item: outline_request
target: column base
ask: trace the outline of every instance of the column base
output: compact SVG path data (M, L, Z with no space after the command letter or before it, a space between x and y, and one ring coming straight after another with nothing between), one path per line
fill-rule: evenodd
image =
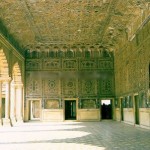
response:
M11 124L14 125L16 124L16 120L13 116L13 118L11 118Z
M2 126L2 119L0 119L0 126Z
M11 123L9 118L3 118L3 126L11 126Z
M22 117L18 118L17 119L16 125L17 124L22 124L23 122L23 121Z

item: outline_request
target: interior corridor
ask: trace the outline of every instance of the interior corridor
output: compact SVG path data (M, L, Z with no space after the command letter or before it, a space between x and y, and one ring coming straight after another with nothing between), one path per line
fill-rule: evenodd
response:
M41 150L80 150L150 150L150 132L149 130L136 127L128 125L123 123L111 121L106 120L101 122L75 122L47 123L43 123L35 121L22 124L12 127L14 128L8 127L4 127L0 128L0 149L3 150L34 150L32 149Z

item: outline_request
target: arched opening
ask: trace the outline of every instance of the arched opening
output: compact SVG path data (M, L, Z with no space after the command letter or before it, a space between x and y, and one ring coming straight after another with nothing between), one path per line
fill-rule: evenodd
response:
M103 99L105 100L101 100L101 118L104 119L112 119L112 100L110 99L106 100L108 99Z
M6 122L4 121L9 122L9 72L8 65L5 53L4 53L3 49L0 49L0 125L2 122L2 117L3 119L3 124Z
M23 114L23 88L22 79L20 67L18 63L15 63L13 67L12 74L11 89L11 93L10 98L11 102L10 109L10 116L12 125L17 122L22 122Z

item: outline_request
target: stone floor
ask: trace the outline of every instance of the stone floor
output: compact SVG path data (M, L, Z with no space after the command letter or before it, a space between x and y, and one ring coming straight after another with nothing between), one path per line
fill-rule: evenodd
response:
M47 123L33 122L25 123L21 125L18 125L14 127L0 127L0 150L150 150L150 130L136 127L128 125L123 123L111 121L103 121L101 122L73 122L51 123Z

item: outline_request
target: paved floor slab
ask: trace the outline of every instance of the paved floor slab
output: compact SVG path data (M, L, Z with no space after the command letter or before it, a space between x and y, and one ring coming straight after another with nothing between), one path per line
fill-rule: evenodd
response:
M103 121L99 122L70 122L52 123L48 123L32 122L26 123L12 127L0 127L0 150L58 150L150 150L150 130L136 127L128 125L123 123L112 121Z

